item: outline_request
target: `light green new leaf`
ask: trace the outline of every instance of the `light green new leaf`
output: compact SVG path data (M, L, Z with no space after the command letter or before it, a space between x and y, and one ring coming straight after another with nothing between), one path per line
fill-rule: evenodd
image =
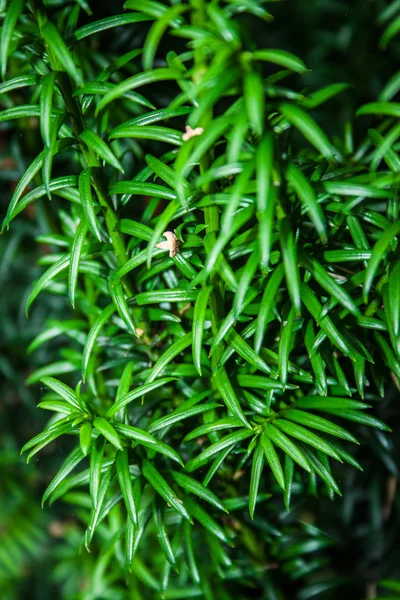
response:
M176 185L176 174L174 170L164 162L155 157L151 155L147 154L145 158L147 164L156 175L166 183L174 189Z
M94 442L92 446L90 457L89 487L93 507L97 506L97 500L98 500L101 475L107 468L103 469L103 464L104 452L106 445L106 440L100 435Z
M152 229L146 225L130 219L121 219L118 223L116 227L118 231L122 232L146 241L150 241L153 234L153 229Z
M171 144L175 146L182 146L182 135L178 130L160 126L137 126L132 125L119 128L109 137L113 139L129 138L136 139L153 140Z
M142 196L145 195L152 197L162 198L170 200L175 200L177 197L176 193L172 190L163 186L156 184L137 181L120 181L110 186L110 194L125 194Z

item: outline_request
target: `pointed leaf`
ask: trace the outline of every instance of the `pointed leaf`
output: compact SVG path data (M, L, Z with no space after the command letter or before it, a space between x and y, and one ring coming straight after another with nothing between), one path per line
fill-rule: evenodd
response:
M125 396L119 399L109 410L106 416L109 418L113 417L119 410L134 400L141 397L147 393L165 385L170 382L175 380L177 378L171 377L165 377L156 381L149 383L143 385L130 392Z
M120 423L115 423L115 430L125 438L132 440L166 456L177 462L183 466L182 459L176 451L168 445L162 442L142 429Z
M136 505L133 491L132 478L129 469L128 451L125 449L118 452L116 458L116 471L120 489L122 494L128 515L133 524L137 527L138 523L138 508Z
M246 427L251 428L250 424L246 418L242 409L224 367L222 367L214 376L216 386L227 408L232 412L234 416L238 418Z
M306 458L300 449L284 434L272 424L268 424L265 429L265 434L272 442L283 450L287 454L304 469L308 472L311 472L311 468Z
M171 474L176 483L185 490L186 493L191 493L195 495L209 503L220 510L228 512L222 503L217 496L202 484L196 480L190 477L183 473L175 471L170 471Z
M121 441L119 436L114 428L105 418L101 417L96 417L93 422L93 426L114 446L119 450L123 449Z
M261 443L257 444L254 452L252 464L250 484L249 493L249 513L251 518L254 519L254 513L257 500L260 481L263 469L264 461L264 451Z
M379 239L373 247L372 254L367 267L363 291L364 302L367 303L369 294L373 281L375 275L380 263L381 262L388 247L393 238L399 234L400 230L400 220L389 225L383 233L381 234Z
M62 482L84 457L80 447L77 447L71 452L64 462L57 474L52 481L45 491L42 498L42 508L46 501L59 485Z
M191 522L191 518L181 499L176 495L172 489L151 462L147 460L143 460L142 471L144 476L157 493L177 512L185 519Z
M189 472L193 471L207 463L214 455L223 451L228 447L232 448L232 445L244 440L254 434L253 430L243 428L238 431L236 431L220 439L201 452L196 458L192 459L187 463L186 468Z
M4 21L2 26L0 42L0 52L1 74L3 80L5 79L7 64L8 52L13 33L15 29L18 19L24 7L24 0L11 0L11 1L5 13Z
M54 24L47 20L40 28L40 32L44 40L49 51L57 62L57 70L66 71L76 83L80 83L81 77L73 59L63 39Z
M91 169L88 168L80 173L78 183L79 187L79 191L82 207L90 228L94 236L101 242L100 226L96 216L96 211L91 190Z
M89 148L102 159L116 169L123 173L124 173L124 169L112 151L102 138L100 138L93 130L87 129L81 133L79 137L86 145Z
M261 437L260 445L269 464L272 472L280 487L285 491L285 480L283 470L277 453L271 440L265 432Z
M193 334L193 343L192 345L193 361L200 376L202 375L201 368L201 353L205 318L209 297L213 290L213 286L208 286L200 290L197 296L194 309L193 322L192 326Z
M76 230L71 249L71 258L69 266L68 283L68 292L70 301L73 308L75 308L75 299L79 268L80 260L83 246L88 228L86 218L82 218Z
M106 308L102 310L96 318L87 336L85 346L83 350L82 357L82 378L85 382L88 369L89 361L97 338L101 330L106 323L110 318L112 314L117 310L114 304L109 304Z

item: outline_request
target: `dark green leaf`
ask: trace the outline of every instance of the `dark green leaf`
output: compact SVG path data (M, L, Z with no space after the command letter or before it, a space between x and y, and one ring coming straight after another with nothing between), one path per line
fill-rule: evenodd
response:
M261 435L261 439L260 444L263 451L266 459L270 467L272 472L280 487L285 491L285 480L284 475L280 461L278 455L272 442L270 438L266 432Z
M193 359L196 369L201 377L201 358L202 344L206 311L210 295L213 290L213 286L209 286L201 289L197 296L194 309L192 330L193 328L193 343L192 345Z
M2 26L0 42L0 52L1 74L3 80L5 79L9 47L11 42L12 36L16 26L19 17L24 7L24 0L11 0L10 4L7 8L4 21Z
M136 526L138 525L138 519L137 515L138 511L138 507L136 505L133 490L132 480L129 468L128 452L126 449L118 451L116 458L116 471L119 484L126 508L128 514L133 524Z
M185 519L191 522L191 518L181 499L177 496L162 476L149 460L143 460L142 473L149 483L168 504Z
M289 438L280 431L273 424L268 424L265 429L265 434L272 442L283 450L287 454L304 469L308 472L311 472L311 468L305 456L297 446L291 442Z
M93 426L114 446L119 450L123 449L121 441L119 436L114 428L105 418L101 417L96 417L93 422Z
M183 473L180 473L175 471L171 471L171 475L178 485L184 489L186 493L191 493L206 501L220 510L228 512L222 503L216 495L203 485L194 479L190 477Z

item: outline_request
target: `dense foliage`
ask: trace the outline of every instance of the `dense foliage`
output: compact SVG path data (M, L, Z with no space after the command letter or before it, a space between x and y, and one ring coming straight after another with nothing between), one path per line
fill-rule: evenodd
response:
M0 523L0 580L7 598L27 597L75 599L180 598L338 598L394 597L399 589L399 501L396 495L398 406L400 363L399 147L400 73L390 69L399 55L400 2L353 2L342 37L323 35L323 14L345 15L332 1L307 8L317 27L300 33L299 48L322 68L311 71L291 50L300 1L287 8L254 0L205 1L167 4L151 0L128 0L120 7L104 3L11 0L2 3L0 113L6 206L2 240L2 346L7 349L0 367L7 379L2 472L4 514ZM328 69L329 53L341 51L346 57L356 38L364 57L373 57L363 68L371 83L358 85L357 61ZM52 568L47 581L34 579L37 588L16 585L31 560ZM15 450L22 437L29 463L23 467ZM61 507L40 512L35 492L44 486L42 503ZM52 412L44 426L33 406ZM370 21L365 31L359 20L367 11ZM371 51L371 32L381 35ZM29 389L20 381L27 369ZM10 433L18 421L17 441Z

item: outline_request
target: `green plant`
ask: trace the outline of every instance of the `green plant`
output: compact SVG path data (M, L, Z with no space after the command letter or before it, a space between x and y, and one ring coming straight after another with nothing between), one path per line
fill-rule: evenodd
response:
M263 586L268 598L281 598L278 584L266 571L267 557L275 554L296 580L310 572L302 565L297 573L292 563L298 539L316 551L331 545L331 539L305 525L285 537L268 527L265 504L273 495L274 510L290 509L292 495L315 494L332 498L350 467L363 468L351 449L368 426L384 432L390 429L377 415L384 392L400 376L399 204L398 105L391 102L394 85L385 87L378 102L362 105L357 114L385 116L360 142L353 138L351 121L345 122L343 136L330 139L311 114L349 85L331 84L313 92L302 86L308 69L299 58L283 50L260 47L249 34L261 19L264 28L272 18L260 1L202 2L167 5L151 0L128 0L121 15L91 16L86 2L73 3L12 0L6 8L1 34L3 124L16 120L24 137L40 140L42 149L25 170L11 198L2 229L12 229L16 215L39 206L42 275L34 285L26 304L27 313L39 303L42 291L58 296L61 309L29 345L31 353L61 336L51 360L29 374L28 384L41 383L50 391L38 406L55 413L43 431L23 446L29 459L62 435L70 452L43 495L43 503L61 498L75 506L86 529L84 543L88 549L97 543L98 562L89 558L93 586L83 598L102 597L101 582L111 598L124 597L124 576L134 597L231 597L223 582L240 579L242 586ZM349 582L332 576L326 591ZM257 535L258 528L267 534L262 544ZM114 40L103 50L102 40Z

